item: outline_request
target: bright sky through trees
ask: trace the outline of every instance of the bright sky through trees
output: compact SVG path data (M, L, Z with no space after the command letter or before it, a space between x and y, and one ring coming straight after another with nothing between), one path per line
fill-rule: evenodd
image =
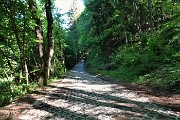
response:
M56 6L59 10L60 8L60 13L62 13L63 14L68 12L73 4L73 1L75 0L55 0L55 8ZM77 8L79 12L81 12L85 9L84 8L83 0L77 0ZM68 22L68 17L66 13L62 18L67 22ZM65 24L64 28L66 26Z

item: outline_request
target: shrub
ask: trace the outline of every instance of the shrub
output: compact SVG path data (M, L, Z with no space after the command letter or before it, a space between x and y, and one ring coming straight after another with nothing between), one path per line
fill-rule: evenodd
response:
M14 83L13 81L7 80L0 80L0 94L1 92L0 97L0 107L8 104L17 98L23 95L32 91L37 85L35 84L26 85L26 84L19 85L19 86Z

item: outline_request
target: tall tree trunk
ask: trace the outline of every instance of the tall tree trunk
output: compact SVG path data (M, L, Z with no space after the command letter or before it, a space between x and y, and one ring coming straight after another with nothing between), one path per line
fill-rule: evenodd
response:
M41 22L40 18L38 18L37 13L37 8L36 1L34 0L27 0L28 4L29 4L29 8L32 12L32 17L36 22L35 33L38 41L38 45L39 55L42 61L43 59L43 34Z
M27 29L28 31L27 25L27 21L25 11L24 9L23 13L24 17L24 21L23 34L23 43L21 44L23 44L22 48L23 54L23 67L22 72L24 77L25 75L26 84L29 84L29 74L27 64L25 52L25 45L27 44L25 44Z
M127 12L125 10L125 15L124 19L125 25L125 29L124 34L125 32L125 43L127 47L129 44L128 35L127 31L128 23L128 19Z
M47 82L49 78L51 65L51 60L54 53L54 43L52 31L53 31L53 19L51 9L51 0L46 0L45 3L46 15L48 24L47 39L48 40L47 45L47 50L44 50L44 65L43 80L43 85L47 85Z
M133 0L133 4L134 8L133 6L134 10L134 14L135 24L138 30L140 41L142 40L142 31L140 21L139 19L142 19L138 17L137 13L138 9L137 4L137 0ZM140 8L141 8L141 7L140 6Z
M129 44L128 35L127 37L127 32L125 30L125 43L127 47Z
M37 5L35 0L27 0L28 4L29 4L29 8L32 12L32 19L36 21L36 26L34 31L36 35L36 37L38 41L38 48L39 54L41 61L41 66L40 70L41 68L40 74L38 80L38 84L39 86L43 86L43 77L44 67L44 63L43 48L43 34L41 21L39 17L37 15Z
M152 16L153 18L152 5L152 1L150 0L148 0L148 4L149 14L149 18L150 28L151 34L153 31L153 21Z

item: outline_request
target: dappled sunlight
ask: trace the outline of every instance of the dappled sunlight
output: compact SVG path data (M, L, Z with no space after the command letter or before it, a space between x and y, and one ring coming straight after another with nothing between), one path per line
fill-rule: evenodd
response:
M151 103L147 98L139 96L135 93L129 90L122 86L118 86L117 84L111 84L100 79L96 77L93 77L85 72L83 68L83 64L79 63L72 71L70 71L69 75L58 84L48 85L49 88L52 88L52 90L45 91L38 91L36 94L44 96L37 100L33 105L31 110L24 111L20 118L23 119L27 118L28 115L33 119L37 118L46 119L56 119L63 118L68 120L72 118L80 119L103 120L109 120L119 118L130 118L139 120L143 118L148 119L152 118L161 119L167 118L174 119L179 116L177 114L164 107Z
M1 0L0 5L0 108L0 120L131 120L165 120L180 120L180 59L179 45L180 31L180 4L179 0L80 0Z

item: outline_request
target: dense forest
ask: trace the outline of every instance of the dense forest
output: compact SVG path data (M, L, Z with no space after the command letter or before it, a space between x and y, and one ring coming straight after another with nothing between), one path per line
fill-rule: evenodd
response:
M37 87L47 85L53 79L59 79L81 59L85 59L85 66L86 70L93 74L97 74L108 77L117 82L128 82L147 85L147 86L165 93L180 93L180 45L180 4L178 0L84 0L85 8L81 15L77 15L76 0L68 13L69 19L69 28L63 28L64 20L60 17L62 16L55 7L54 2L50 0L1 0L0 3L0 94L0 106L10 103L15 99L29 92Z
M75 44L65 38L68 38L68 34L67 30L62 27L63 22L65 22L61 18L62 14L58 13L58 9L55 7L54 3L50 0L43 1L43 0L35 1L37 0L1 0L0 3L0 67L0 106L7 104L17 98L29 92L38 86L47 85L51 79L59 78L65 73L67 69L72 68L76 61Z
M179 1L175 0L85 0L85 4L86 8L78 19L71 28L71 34L77 34L79 35L77 39L80 51L85 57L85 65L87 70L91 73L109 77L113 80L117 82L129 82L147 85L154 90L166 93L166 92L173 93L180 93L180 61L180 16L180 5Z

